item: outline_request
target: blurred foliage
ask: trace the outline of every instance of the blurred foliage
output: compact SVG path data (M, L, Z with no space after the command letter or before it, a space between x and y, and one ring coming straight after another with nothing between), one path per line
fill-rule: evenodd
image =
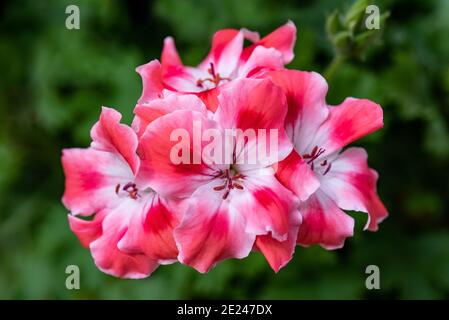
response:
M386 26L385 22L389 15L388 11L381 14L378 12L378 22L374 24L372 29L367 29L366 24L370 23L369 15L377 13L369 10L370 1L366 0L358 0L346 11L344 15L339 12L339 10L335 10L332 14L328 16L326 23L326 30L334 47L336 56L362 57L366 50L378 40Z
M12 299L85 298L170 299L181 298L343 298L449 298L449 171L449 107L449 2L445 0L392 0L376 1L381 13L390 12L386 25L382 24L382 41L363 49L364 60L349 58L339 65L330 82L328 102L336 105L346 96L369 98L381 104L385 114L385 129L357 143L369 149L370 165L380 171L379 192L391 214L376 234L362 231L367 216L356 212L356 233L341 251L326 251L318 247L305 249L298 247L293 261L275 276L260 254L253 252L248 259L226 261L204 276L180 264L160 267L149 279L137 281L116 279L102 273L95 268L88 250L82 248L68 227L65 208L59 202L64 188L60 157L62 148L89 145L89 129L98 117L101 104L119 109L128 123L142 86L134 67L159 57L164 36L174 35L184 61L191 64L199 62L208 49L210 38L215 30L226 27L247 27L265 34L290 19L298 26L296 57L289 67L323 72L334 58L335 41L326 34L326 20L344 18L353 1L199 0L157 0L152 2L67 0L57 1L0 1L0 229L0 298ZM81 268L81 290L71 292L65 288L65 267L72 263ZM365 267L371 264L379 265L381 272L381 290L365 290ZM65 29L65 6L77 3L81 12L81 30ZM354 26L347 24L331 30L347 30Z

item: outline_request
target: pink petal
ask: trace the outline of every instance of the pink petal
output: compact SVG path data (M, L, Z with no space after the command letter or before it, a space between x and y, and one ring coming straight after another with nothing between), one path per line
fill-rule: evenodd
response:
M366 99L346 98L343 103L335 107L330 107L329 117L318 130L315 137L310 145L322 147L326 150L325 155L331 154L354 141L383 127L383 113L382 108L378 104Z
M202 100L207 109L213 112L215 112L218 107L218 98L219 90L218 88L215 88L207 90L197 93L198 97Z
M310 167L298 154L294 149L287 158L277 164L276 176L282 184L297 195L301 201L305 201L319 188L320 184L314 173L310 168Z
M206 70L210 67L210 63L213 63L217 72L222 76L226 77L230 75L237 67L243 47L244 33L241 31L233 29L224 29L216 32L213 37L211 50L205 59L199 66L200 69Z
M243 184L245 190L236 190L232 192L230 197L233 205L240 214L245 216L246 220L246 232L257 235L263 235L271 232L273 237L281 242L286 239L292 223L299 224L301 218L296 209L299 204L298 198L290 191L281 185L270 171L272 169L263 169L265 170L240 171L245 177Z
M304 153L320 125L327 119L329 112L325 100L328 88L326 81L322 76L314 72L307 72L292 70L281 70L271 72L267 75L272 79L274 83L282 88L286 96L287 100L288 110L285 122L286 131L295 146L295 148L300 154Z
M123 252L118 249L117 245L120 240L127 231L127 219L121 214L116 213L125 210L129 205L125 203L115 209L117 211L106 214L102 224L103 232L97 239L90 244L91 253L97 267L102 271L106 273L117 277L137 279L149 276L158 266L157 261L150 259L143 254L128 254Z
M166 67L183 67L183 64L180 58L175 45L174 40L172 37L166 37L164 40L164 45L161 57L162 64Z
M291 20L284 25L275 30L257 42L250 46L244 49L242 56L242 60L247 60L251 54L254 49L258 46L263 46L267 48L274 48L282 53L284 62L286 64L292 61L294 57L293 49L296 41L296 27Z
M176 260L178 253L173 236L173 229L178 223L178 219L176 214L173 210L173 206L171 206L157 195L154 193L147 195L148 199L145 204L134 214L130 218L128 230L118 244L119 249L127 253L132 253L136 254L143 253L151 259L156 260L161 263L172 262Z
M101 112L100 119L93 127L91 131L92 142L91 147L98 150L120 154L127 163L135 175L139 167L140 163L139 159L136 153L138 142L136 134L128 125L120 124L121 114L113 109L109 108L103 107Z
M252 79L240 79L228 84L222 89L218 97L219 103L219 107L214 115L214 119L224 128L230 129L255 130L254 140L248 139L248 146L255 146L263 140L259 133L259 129L266 129L266 137L265 141L267 145L266 149L268 153L271 147L269 142L270 130L276 130L278 135L278 141L276 159L272 159L271 163L266 163L269 165L286 158L292 150L292 146L290 141L284 130L284 121L287 109L285 97L281 89L268 80ZM236 154L243 154L240 150L236 150Z
M296 241L298 233L299 227L297 226L292 226L290 229L287 240L283 241L279 241L273 238L270 234L266 235L257 236L255 245L262 253L265 257L271 267L276 273L282 268L291 260L296 246Z
M207 115L206 107L200 99L196 95L190 94L184 94L180 95L176 94L171 94L166 97L155 99L146 104L139 104L135 107L134 112L136 116L133 122L133 127L136 131L139 137L143 134L148 124L149 124L159 117L177 110L186 110L197 111L206 115Z
M90 243L97 239L101 235L102 231L102 227L101 225L103 218L101 214L97 214L92 221L81 219L69 214L68 217L70 228L75 235L76 235L83 246L87 248L89 247Z
M89 215L107 207L114 206L119 199L116 196L114 188L119 183L132 180L134 177L132 171L122 157L117 154L88 148L89 149L67 149L63 150L62 163L65 176L65 191L62 200L65 206L75 214Z
M244 35L244 39L248 40L253 43L254 43L260 40L260 36L258 32L252 31L245 28L240 29L240 30L243 34Z
M329 197L325 195L322 191L318 190L315 194L310 197L307 201L302 203L299 208L302 216L302 222L298 234L297 243L304 246L308 246L318 244L329 250L335 249L343 247L345 239L353 235L354 222L352 218L341 210L338 207Z
M204 158L201 150L208 142L202 141L201 137L206 129L218 129L217 124L213 121L206 118L199 112L180 110L161 117L151 123L147 128L141 139L139 148L142 159L142 169L140 174L148 181L148 185L159 194L166 196L185 197L191 195L198 186L210 181L221 167L220 165L214 166L210 165L211 161ZM190 158L187 154L187 163L176 163L172 161L171 156L181 153L176 151L176 146L181 144L190 154ZM188 134L187 139L180 139L172 142L170 138L173 132L178 132L182 131ZM194 138L194 132L195 124L200 125L201 129L198 133L200 139Z
M238 73L239 77L251 77L263 70L273 70L283 68L284 64L282 58L282 56L280 52L273 48L266 48L261 46L257 46L249 58L239 69Z
M255 240L255 236L245 232L245 222L244 215L236 210L230 203L230 201L223 201L222 196L219 192L212 191L213 186L209 184L199 188L192 196L190 205L184 216L183 222L179 227L175 229L175 237L179 250L178 261L191 266L203 273L208 271L219 262L228 258L236 258L240 259L246 257L250 252Z
M153 272L158 266L157 262L148 258L141 254L127 254L121 251L117 247L117 243L126 231L128 218L124 215L118 213L123 213L123 210L130 209L131 211L138 206L130 205L134 200L127 200L114 210L105 210L101 211L90 221L80 219L73 216L69 215L69 221L71 229L76 235L84 247L90 247L92 255L96 264L99 269L108 274L124 278L142 278L147 276Z
M375 171L369 168L367 162L367 154L365 150L361 148L349 148L337 157L332 163L332 168L326 176L322 180L322 190L341 208L345 210L350 210L361 211L369 213L369 218L365 228L375 232L378 228L378 224L388 216L388 212L377 195L376 186L378 175Z
M196 85L196 81L201 77L196 75L199 71L194 68L186 67L183 64L176 49L173 38L167 37L164 41L164 46L161 59L162 67L162 79L165 87L174 91L185 92L198 92L202 90Z
M162 70L161 65L158 60L154 60L144 65L140 66L136 68L136 72L141 76L143 89L142 93L138 101L140 103L145 103L150 101L155 98L159 97L159 96L164 88L162 81Z

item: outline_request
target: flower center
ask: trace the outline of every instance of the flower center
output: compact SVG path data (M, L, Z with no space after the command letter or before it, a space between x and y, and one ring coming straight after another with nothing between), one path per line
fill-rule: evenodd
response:
M310 154L308 153L302 155L302 158L305 159L310 166L313 171L315 170L315 166L314 161L318 159L325 151L325 150L326 149L315 146ZM319 166L325 170L321 172L323 173L321 174L325 175L330 171L331 167L331 163L327 161L327 159L322 160L324 161L319 162Z
M127 182L121 189L121 184L117 184L115 188L115 193L118 195L124 194L132 199L136 200L140 196L138 192L138 189L135 183L133 182Z
M215 72L214 64L211 61L210 66L211 67L207 70L211 77L206 78L197 80L197 86L201 88L203 88L205 82L209 82L213 84L216 88L220 83L222 81L230 81L232 80L228 77L221 77L220 74Z
M213 190L218 191L225 190L223 197L224 201L228 197L230 192L232 189L236 189L243 190L244 188L240 182L246 177L240 173L236 173L234 169L231 167L230 169L226 169L223 173L223 171L220 171L216 178L223 179L224 179L224 183L225 184L214 187Z

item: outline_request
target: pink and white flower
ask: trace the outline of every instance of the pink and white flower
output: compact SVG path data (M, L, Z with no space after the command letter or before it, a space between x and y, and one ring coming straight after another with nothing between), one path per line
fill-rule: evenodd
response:
M328 106L325 100L327 89L326 81L318 73L287 70L269 72L269 76L285 93L288 103L288 111L285 123L286 130L294 146L294 151L279 165L277 176L280 181L298 195L303 202L299 207L303 220L299 232L297 242L302 245L319 244L328 249L342 248L345 239L353 234L354 220L342 210L360 211L368 213L368 221L364 229L376 231L380 222L389 215L376 192L377 173L367 166L367 153L361 148L349 148L342 152L342 148L354 141L381 128L383 124L382 108L377 104L365 99L348 98L338 106ZM307 196L315 190L313 196Z
M175 213L176 204L161 197L149 188L142 188L143 181L139 181L140 160L136 153L138 142L137 136L131 128L119 123L121 115L113 109L103 108L100 119L91 130L92 144L88 149L67 149L63 151L62 162L66 179L63 203L71 212L69 219L70 227L84 246L89 247L97 267L104 272L115 276L127 278L141 278L150 275L160 263L170 263L176 260L178 252L173 237L173 228L178 224L178 218ZM92 220L81 219L75 216L89 216L95 214Z
M147 103L143 104L139 104L135 107L134 112L135 116L133 120L132 127L136 132L139 137L144 133L147 126L156 119L162 116L178 110L188 110L202 113L206 117L212 117L212 113L207 108L200 98L193 94L180 94L172 93L167 91L163 96L153 99Z
M204 60L196 67L184 66L176 49L173 38L169 37L165 39L160 64L156 59L136 69L141 76L143 83L143 92L138 102L140 104L144 104L159 96L164 89L182 93L195 93L204 101L210 110L215 111L217 104L218 87L235 79L258 76L269 70L280 69L294 58L293 49L296 38L296 28L293 22L288 22L260 40L258 33L249 31L245 29L223 29L215 33L212 40L212 48ZM245 39L253 43L249 46L244 48Z
M301 218L297 209L299 202L296 196L277 181L273 167L274 163L265 163L247 164L239 159L251 149L257 146L257 136L248 138L247 143L241 146L233 145L232 159L225 163L212 163L205 153L189 155L200 157L201 163L182 163L176 164L170 161L170 155L175 145L180 143L170 139L171 133L181 127L193 136L194 124L200 122L202 132L212 129L220 131L231 128L244 130L248 128L259 129L278 129L278 159L283 159L291 152L292 146L284 130L284 120L287 110L285 98L281 90L269 80L243 79L234 81L222 89L218 97L219 107L211 119L200 112L183 110L175 111L160 117L149 124L140 141L139 152L142 157L142 171L147 180L158 193L164 196L186 198L188 204L181 223L174 232L179 251L178 261L189 265L201 272L206 272L218 262L227 258L242 258L247 256L253 248L260 249L276 272L290 260L295 246L297 232ZM184 147L195 152L192 140L188 140Z
M376 191L377 172L368 167L365 149L353 147L344 149L348 144L383 127L383 115L380 105L365 99L346 98L338 107L326 104L327 83L318 73L283 69L293 58L293 47L296 40L296 27L291 21L260 40L257 33L246 30L225 29L214 33L211 51L197 67L183 66L171 37L165 38L161 61L154 60L136 69L143 81L143 92L134 110L135 117L131 127L120 123L121 115L113 109L103 108L99 120L91 130L92 143L88 149L64 149L62 163L66 180L62 202L71 212L68 217L70 226L83 245L89 248L96 265L105 273L124 278L142 278L148 276L160 265L179 261L205 273L219 262L228 258L244 258L253 250L262 252L275 273L289 262L297 244L304 246L318 244L327 249L340 248L353 233L354 221L344 210L368 212L367 230L375 231L388 214ZM244 48L244 40L250 40L252 44Z

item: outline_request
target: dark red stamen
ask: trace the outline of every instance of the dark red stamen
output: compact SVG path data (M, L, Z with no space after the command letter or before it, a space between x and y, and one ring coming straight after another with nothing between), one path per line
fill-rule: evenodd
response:
M220 171L216 176L216 178L222 179L226 179L225 180L223 185L215 186L212 190L219 191L226 189L224 194L223 195L223 199L225 199L229 196L230 190L234 189L235 188L241 190L245 189L244 188L241 183L236 182L236 181L244 178L245 176L244 175L239 173L233 176L231 176L231 171L227 168L224 172Z
M123 186L122 190L128 193L128 196L133 199L137 199L139 197L138 190L138 189L135 183L131 182L129 182ZM115 188L115 193L118 195L120 191L120 184L117 184Z
M315 169L314 161L322 155L325 151L325 149L317 146L315 146L310 154L307 153L302 155L302 158L307 160L307 164L310 164L312 171ZM326 158L325 161L324 159L319 165L323 167L327 166L323 175L327 174L330 171L331 167L331 163L329 163Z
M238 189L243 190L244 189L243 186L237 183L234 183L233 186Z
M313 149L311 154L309 156L307 153L307 155L309 159L307 163L309 164L313 162L315 160L326 151L324 150L326 149L318 148L316 145Z
M137 187L136 186L133 182L128 182L123 188L124 191L128 191L128 189L133 188Z
M218 191L223 190L225 187L225 185L220 185L222 186L217 186L213 188L213 190Z
M221 77L219 73L216 73L214 66L214 65L211 61L210 66L207 71L211 76L212 77L202 79L198 79L196 84L198 87L203 88L203 83L207 81L208 81L214 84L216 88L220 83L220 82L225 80L228 81L232 80L228 77Z
M232 180L236 180L241 178L244 176L240 173L237 174L232 177Z
M201 88L203 88L203 84L204 80L198 79L196 85Z
M325 175L330 171L331 167L331 163L329 163L328 166L323 174L324 175Z
M212 77L216 78L214 77L216 77L214 65L211 61L210 66L209 70L208 68L208 73L212 75Z

